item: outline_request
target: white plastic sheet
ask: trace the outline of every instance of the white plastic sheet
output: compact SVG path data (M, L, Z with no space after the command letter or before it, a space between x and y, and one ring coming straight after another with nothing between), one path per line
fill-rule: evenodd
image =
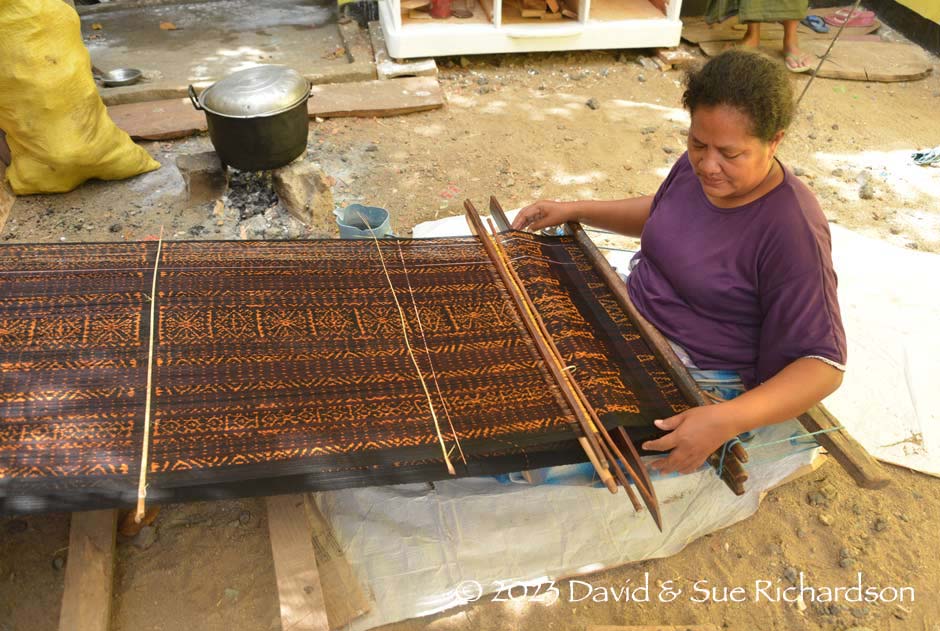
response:
M854 233L837 225L832 225L833 257L839 280L839 299L848 342L848 365L843 384L825 403L863 446L879 459L940 477L940 316L940 256L898 247Z
M817 452L798 439L786 440L803 432L797 421L759 430L751 444L784 443L773 446L774 456L754 451L755 463L748 466L747 493L737 498L708 467L689 475L664 477L654 481L663 514L664 532L659 532L646 509L637 514L623 492L613 495L602 487L591 486L506 484L489 477L417 484L318 493L317 504L330 523L350 564L375 601L369 614L352 622L349 629L360 630L437 612L463 604L477 594L497 592L504 584L537 584L588 573L641 560L673 555L696 539L747 518L755 512L764 493L791 476L809 472Z

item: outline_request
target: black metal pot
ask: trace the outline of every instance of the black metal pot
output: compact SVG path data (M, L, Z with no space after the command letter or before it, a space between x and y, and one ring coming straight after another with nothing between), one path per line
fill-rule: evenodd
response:
M310 85L298 72L281 66L261 66L234 73L210 86L197 96L193 87L189 85L189 96L195 108L205 112L210 139L222 163L241 170L253 171L273 169L287 164L303 153L306 147L309 121L306 104L310 94Z

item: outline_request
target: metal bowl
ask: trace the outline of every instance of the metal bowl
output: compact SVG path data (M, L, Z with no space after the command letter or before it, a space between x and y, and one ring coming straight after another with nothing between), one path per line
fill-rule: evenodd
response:
M108 87L112 87L132 85L140 80L142 76L142 71L132 68L119 68L104 73L100 76L104 85Z

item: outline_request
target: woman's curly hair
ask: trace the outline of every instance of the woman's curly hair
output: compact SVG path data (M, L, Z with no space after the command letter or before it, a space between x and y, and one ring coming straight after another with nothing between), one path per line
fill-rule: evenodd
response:
M749 117L752 126L750 134L768 143L776 133L787 128L793 118L795 107L793 92L787 70L781 65L761 53L738 48L726 51L711 59L702 67L688 71L685 78L686 89L682 98L683 105L691 114L700 106L709 107L724 105L734 107Z

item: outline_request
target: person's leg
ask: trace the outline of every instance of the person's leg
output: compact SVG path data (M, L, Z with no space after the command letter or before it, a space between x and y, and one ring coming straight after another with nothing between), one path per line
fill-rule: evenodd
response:
M759 47L760 41L760 30L761 22L747 22L747 29L743 38L737 45L741 46L756 48Z
M799 22L795 20L785 20L780 23L783 25L784 31L783 51L786 65L791 71L800 72L804 72L809 69L809 65L810 61L807 55L801 51L798 45L798 35L797 30Z

